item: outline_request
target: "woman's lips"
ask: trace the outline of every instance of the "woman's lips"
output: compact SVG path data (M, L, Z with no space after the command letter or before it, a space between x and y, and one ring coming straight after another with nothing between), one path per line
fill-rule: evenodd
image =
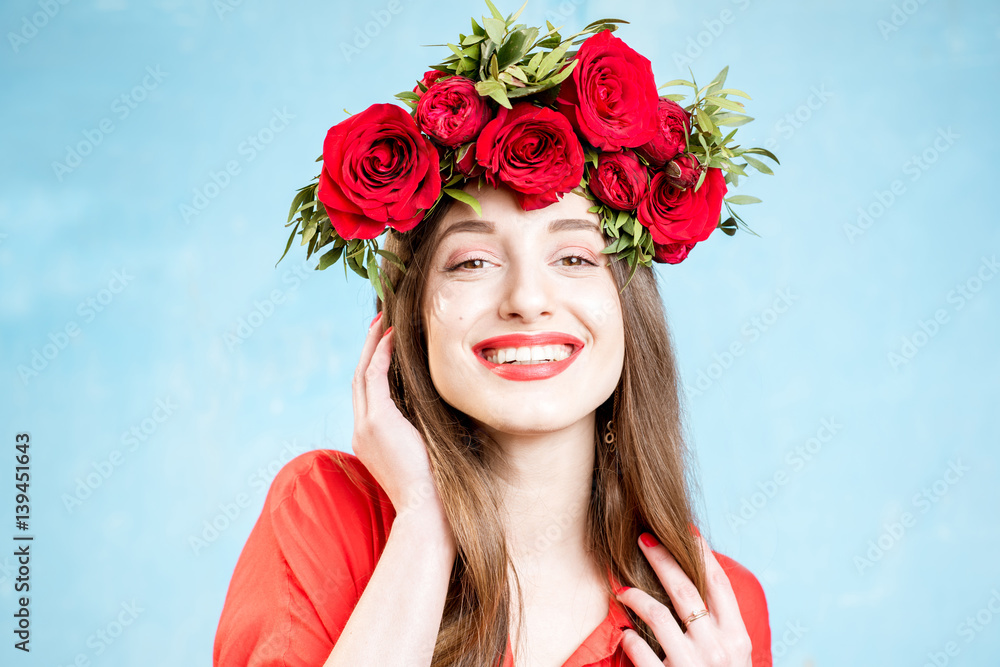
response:
M513 334L494 337L482 341L472 348L478 360L492 372L505 379L517 381L526 381L546 379L562 372L577 359L584 346L583 341L567 334L553 332L533 335ZM543 346L548 345L573 345L573 351L567 358L557 361L533 363L494 363L487 359L484 353L492 349Z

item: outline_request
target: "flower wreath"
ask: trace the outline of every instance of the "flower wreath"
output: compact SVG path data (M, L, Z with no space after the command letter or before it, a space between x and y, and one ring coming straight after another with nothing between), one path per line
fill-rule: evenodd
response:
M546 32L514 22L525 7L505 19L490 0L485 0L491 14L448 47L453 54L424 74L414 89L394 96L410 108L379 102L329 128L323 147L321 173L294 197L286 226L294 225L279 263L298 233L309 257L324 247L317 269L323 270L345 257L345 266L370 280L379 297L384 299L383 286L393 289L378 263L380 256L406 270L399 257L379 247L377 238L385 232L404 233L414 228L448 197L466 203L481 215L480 203L461 188L472 179L510 186L524 211L546 207L571 190L596 202L588 211L600 214L603 230L613 241L601 252L628 260L631 279L640 264L679 263L717 227L730 237L741 226L753 233L730 206L761 201L748 195L724 196L748 166L768 175L774 172L754 154L779 162L769 150L731 145L737 127L753 120L730 95L750 99L743 91L724 87L728 66L704 87L680 78L656 87L650 61L612 34L623 20L602 18L565 40L548 20ZM658 95L659 87L689 86L695 99L683 108L681 94ZM730 217L721 221L723 203Z

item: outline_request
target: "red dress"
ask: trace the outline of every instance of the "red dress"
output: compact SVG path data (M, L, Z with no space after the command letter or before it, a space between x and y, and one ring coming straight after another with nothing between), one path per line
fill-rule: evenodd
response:
M213 667L322 667L370 578L385 545L395 513L390 501L356 455L335 450L315 450L299 455L281 469L269 489L262 512L241 553L228 590L214 642ZM753 648L753 667L771 667L770 636L765 595L755 576L733 559L716 554L732 583ZM632 667L621 646L622 627L631 627L621 603L611 597L608 615L562 666ZM375 497L356 488L329 457L338 456L377 490ZM513 666L509 641L505 667Z

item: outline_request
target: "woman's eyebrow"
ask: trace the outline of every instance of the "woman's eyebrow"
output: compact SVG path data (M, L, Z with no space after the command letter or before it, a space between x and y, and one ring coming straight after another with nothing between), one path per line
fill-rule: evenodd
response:
M440 237L439 242L443 242L448 235L462 232L492 234L496 232L496 225L492 221L477 219L469 219L456 222L447 228ZM550 221L548 227L549 232L576 230L592 231L600 235L601 231L599 226L591 220L564 218Z

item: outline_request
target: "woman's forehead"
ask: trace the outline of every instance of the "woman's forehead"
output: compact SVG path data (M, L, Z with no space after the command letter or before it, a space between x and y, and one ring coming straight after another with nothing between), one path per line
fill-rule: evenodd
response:
M512 190L502 184L498 189L487 185L480 190L474 185L466 186L465 191L479 201L482 211L482 217L467 203L454 201L443 217L438 232L438 244L451 234L461 232L492 233L509 233L513 231L557 233L563 231L590 230L601 236L600 217L588 210L594 202L576 193L567 193L558 201L543 208L527 211L523 210Z

